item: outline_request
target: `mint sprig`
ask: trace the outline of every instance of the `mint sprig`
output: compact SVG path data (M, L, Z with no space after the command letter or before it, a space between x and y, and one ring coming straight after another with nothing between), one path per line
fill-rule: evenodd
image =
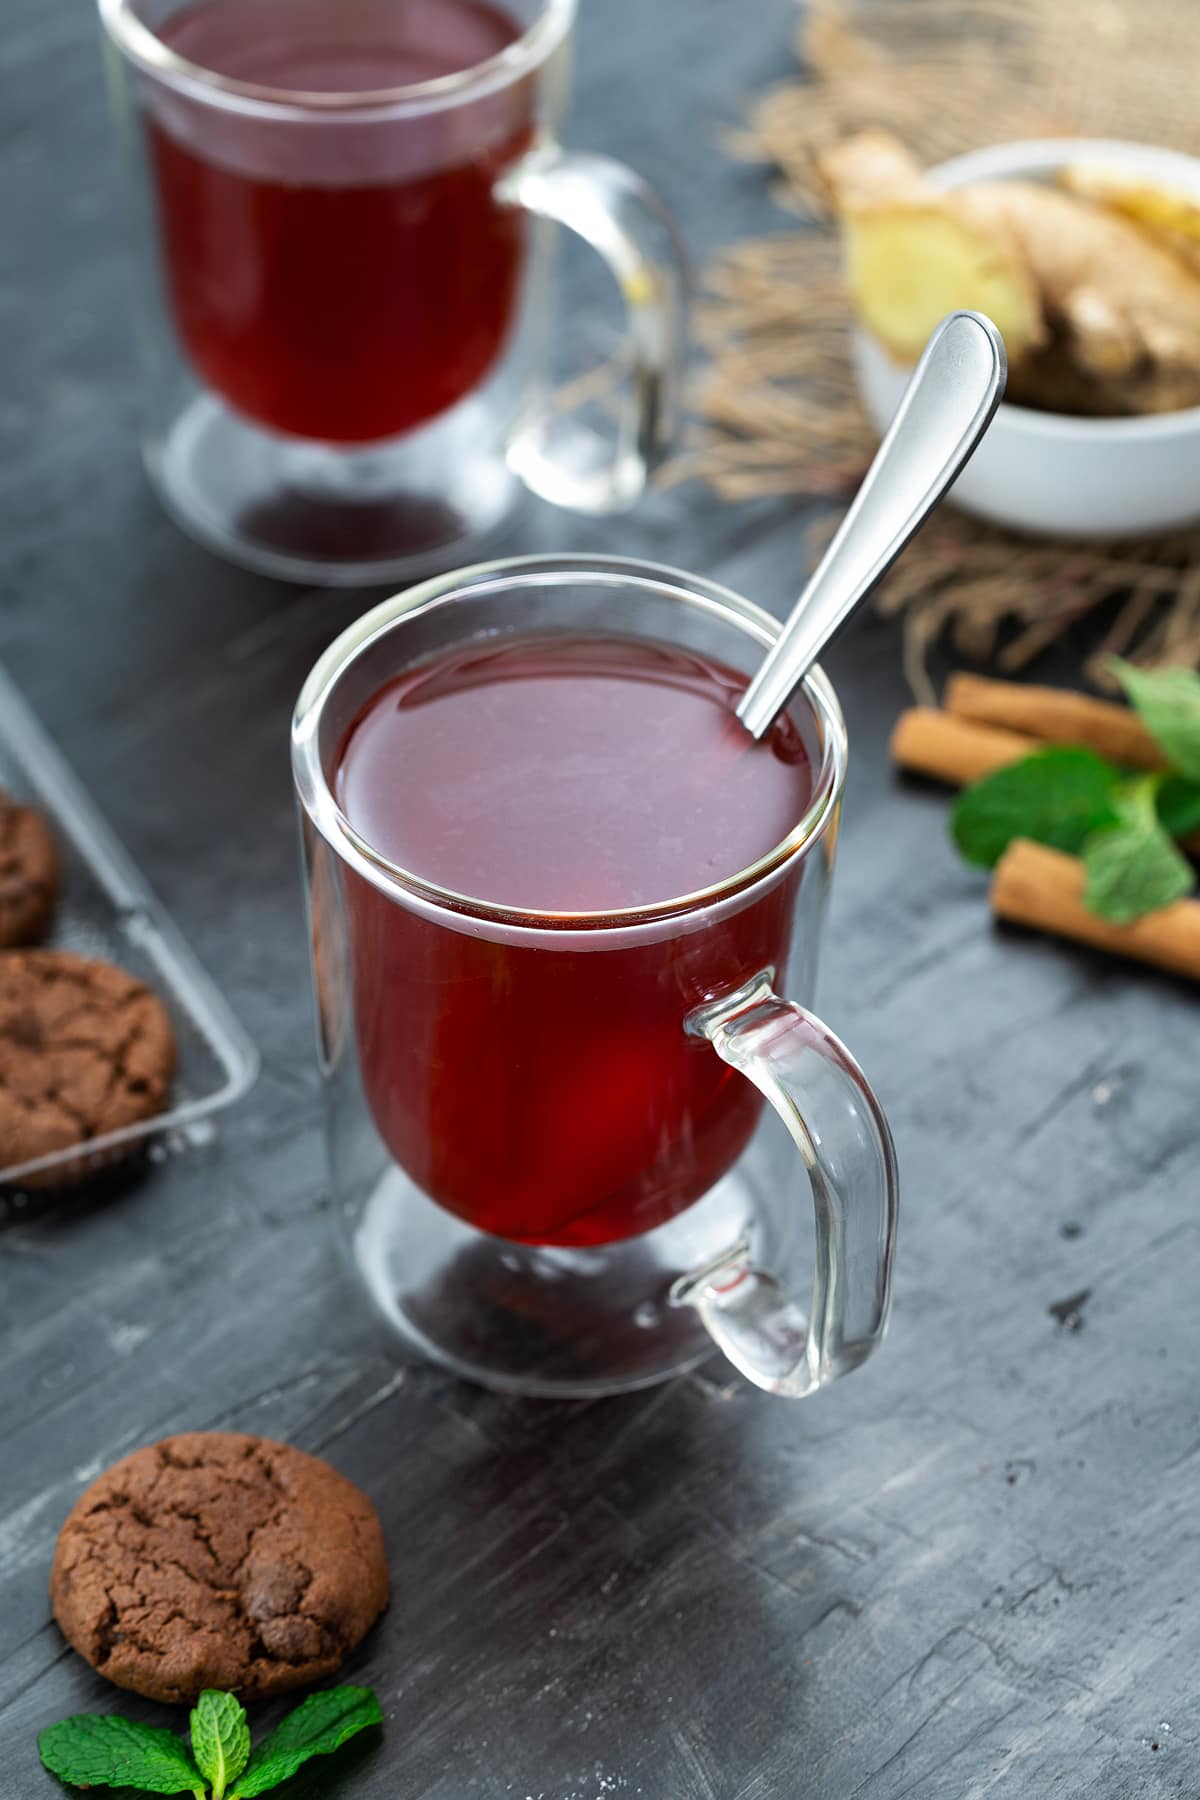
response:
M993 867L1013 840L1023 837L1082 857L1086 869L1084 903L1095 915L1115 924L1128 924L1189 894L1195 886L1195 872L1174 841L1200 829L1200 676L1182 668L1145 672L1114 658L1109 662L1142 720L1162 749L1167 768L1148 774L1131 774L1088 748L1049 745L963 789L951 814L951 835L967 862Z
M309 1695L252 1754L245 1712L236 1696L211 1689L202 1693L190 1717L191 1751L174 1732L113 1715L76 1715L43 1729L37 1740L43 1766L67 1784L81 1788L110 1787L148 1795L190 1794L197 1800L250 1800L289 1779L311 1757L332 1753L356 1733L383 1721L378 1700L372 1689L344 1686Z

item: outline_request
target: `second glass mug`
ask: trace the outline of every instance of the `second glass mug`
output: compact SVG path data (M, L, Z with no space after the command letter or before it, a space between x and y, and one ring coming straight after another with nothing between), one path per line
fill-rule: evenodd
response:
M780 628L773 618L731 591L678 571L628 560L552 557L486 563L409 589L370 611L332 644L310 673L294 713L292 753L302 826L332 1189L354 1267L383 1317L408 1344L484 1385L533 1394L598 1394L647 1385L697 1363L717 1345L746 1377L770 1392L799 1398L858 1366L880 1341L888 1321L898 1182L890 1130L873 1092L847 1049L809 1010L846 765L845 726L830 683L815 669L789 707L814 771L811 802L786 839L756 863L706 891L607 914L539 914L441 890L387 861L360 836L336 802L336 773L346 734L366 703L400 672L488 635L607 633L692 652L750 675ZM816 1226L809 1249L797 1192L807 1187ZM803 1309L793 1295L811 1275L811 1302ZM652 1188L654 1217L637 1217Z
M617 161L561 149L575 0L435 0L304 0L100 0L114 107L132 181L141 264L138 332L143 391L143 451L151 482L173 517L208 546L254 569L301 581L361 583L428 571L499 527L521 483L555 503L592 514L625 509L637 499L672 435L684 334L684 262L666 213L642 181ZM574 230L607 262L626 304L629 379L622 384L614 443L556 404L549 390L553 237L558 224ZM396 84L389 78L434 46L456 72Z

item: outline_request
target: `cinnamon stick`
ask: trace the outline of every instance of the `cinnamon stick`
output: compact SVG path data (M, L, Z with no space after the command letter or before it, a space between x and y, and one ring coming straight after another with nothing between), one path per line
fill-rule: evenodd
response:
M899 716L890 741L890 754L899 767L957 786L966 785L1024 757L1041 746L1035 738L1010 730L978 724L931 707L912 707Z
M1068 690L1015 682L992 680L961 672L950 677L942 700L946 709L955 716L983 725L1016 731L1048 743L1083 745L1126 767L1152 770L1164 765L1162 751L1132 708Z
M1145 962L1193 980L1200 980L1200 900L1182 899L1126 925L1114 925L1095 916L1083 903L1084 869L1080 859L1020 838L1010 845L995 868L990 898L996 915L1008 921L1078 941L1115 954Z

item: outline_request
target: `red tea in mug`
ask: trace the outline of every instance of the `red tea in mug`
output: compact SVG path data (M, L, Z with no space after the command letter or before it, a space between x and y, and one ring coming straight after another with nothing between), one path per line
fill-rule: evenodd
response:
M167 291L182 345L198 376L243 416L278 432L334 444L366 444L409 431L454 406L485 379L504 347L516 305L524 238L523 220L492 196L496 179L533 140L534 86L526 80L479 99L382 118L314 109L293 119L197 103L166 87L154 97L148 124ZM159 34L178 55L222 77L297 94L364 94L455 75L501 53L521 35L521 26L492 0L195 0L172 15Z
M687 1014L707 997L713 974L726 992L765 969L786 964L798 870L718 920L682 921L676 933L590 931L498 942L473 934L470 918L432 922L347 871L347 905L358 1050L368 1105L389 1152L428 1195L479 1229L520 1242L584 1246L624 1239L663 1223L711 1189L747 1145L763 1105L757 1090L683 1030ZM339 754L334 791L352 827L384 858L415 876L458 895L531 912L553 927L570 915L652 906L725 882L777 846L799 822L812 798L812 772L797 731L785 718L757 745L730 716L746 678L682 649L611 637L561 637L473 644L408 672L375 694L350 728Z

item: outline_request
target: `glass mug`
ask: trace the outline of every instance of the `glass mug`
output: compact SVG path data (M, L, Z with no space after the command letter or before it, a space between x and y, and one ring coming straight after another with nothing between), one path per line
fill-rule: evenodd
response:
M667 216L648 188L619 162L560 149L575 0L333 0L99 0L115 111L132 180L141 262L139 342L144 398L143 453L151 481L167 509L193 535L234 560L276 576L335 585L409 576L494 530L510 510L519 482L553 502L588 513L622 510L635 502L671 437L684 341L683 260ZM599 252L616 279L626 307L630 379L622 385L613 443L551 400L548 369L554 226L566 225Z
M479 639L608 633L707 657L749 675L780 625L742 597L699 578L643 562L564 557L496 561L430 581L377 606L339 637L310 672L293 717L292 758L300 805L332 1190L354 1267L384 1319L413 1347L484 1385L528 1393L596 1394L646 1385L696 1363L717 1345L753 1383L799 1398L862 1363L886 1330L896 1223L897 1181L891 1132L853 1057L805 1006L811 996L846 765L845 725L830 683L815 669L788 709L815 776L808 808L784 841L755 864L699 894L617 912L543 915L446 892L384 860L348 821L336 799L337 769L347 733L367 702L400 673ZM816 1236L806 1252L796 1176L805 1172ZM791 1296L810 1272L813 1296L806 1313ZM590 1182L596 1190L583 1213L577 1197Z

